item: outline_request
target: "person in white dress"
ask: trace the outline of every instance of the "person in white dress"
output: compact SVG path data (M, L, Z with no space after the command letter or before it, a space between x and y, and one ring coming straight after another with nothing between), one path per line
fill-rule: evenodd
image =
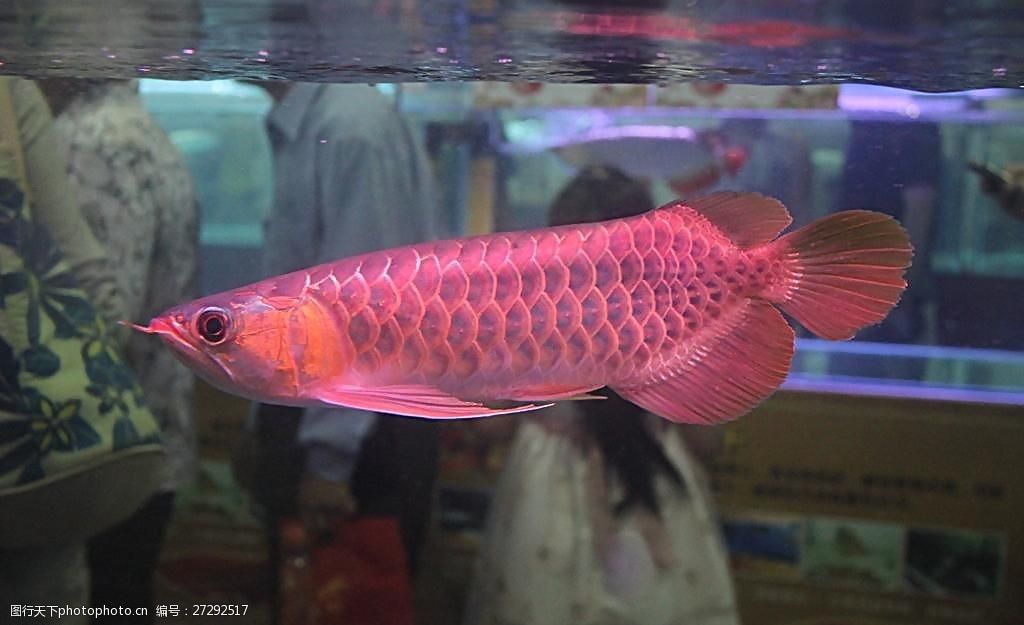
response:
M738 625L739 619L726 554L703 471L685 445L678 426L659 419L605 390L609 400L562 402L533 416L521 418L492 502L487 529L478 559L464 625ZM615 169L593 166L581 172L561 193L550 210L551 225L594 221L640 213L654 206L645 187Z

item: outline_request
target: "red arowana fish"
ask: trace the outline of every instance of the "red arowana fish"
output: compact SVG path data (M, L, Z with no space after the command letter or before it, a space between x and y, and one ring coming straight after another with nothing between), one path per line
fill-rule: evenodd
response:
M556 400L581 398L606 385L631 402L672 421L709 424L737 417L770 395L786 377L794 348L794 333L778 309L788 312L816 335L832 339L850 338L860 327L881 321L901 296L912 251L906 233L892 217L867 211L842 211L778 238L792 219L779 201L753 194L720 193L685 204L679 201L637 216L594 223L417 244L343 259L203 298L167 311L139 330L159 335L190 366L216 387L259 401L293 405L331 404L418 417L472 417L536 409Z

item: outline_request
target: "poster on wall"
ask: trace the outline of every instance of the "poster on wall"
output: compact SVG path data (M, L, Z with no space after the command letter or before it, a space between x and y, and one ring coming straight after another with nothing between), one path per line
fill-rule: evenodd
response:
M1024 408L1015 406L781 391L751 414L725 426L725 446L710 469L744 625L1018 625L1024 608L1018 588L1024 588L1024 492L1015 485L1024 468ZM439 497L438 560L442 565L425 589L431 614L455 618L462 606L487 515L490 496L506 450L501 438L453 428L446 440Z
M724 452L712 468L724 535L735 576L745 625L871 625L1016 624L1024 610L1019 588L1024 588L1024 524L1024 495L1014 482L1024 469L1024 411L1021 407L918 400L790 393L780 393L753 414L729 425Z

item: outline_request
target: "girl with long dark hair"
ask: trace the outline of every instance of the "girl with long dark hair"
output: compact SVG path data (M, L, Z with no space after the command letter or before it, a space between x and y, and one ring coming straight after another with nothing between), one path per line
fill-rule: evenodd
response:
M679 427L660 420L605 389L606 400L563 402L535 416L521 418L494 499L467 612L466 625L737 625L738 618L724 550L701 471L683 443ZM652 198L644 186L613 167L586 167L559 195L548 212L551 226L630 216L654 208Z

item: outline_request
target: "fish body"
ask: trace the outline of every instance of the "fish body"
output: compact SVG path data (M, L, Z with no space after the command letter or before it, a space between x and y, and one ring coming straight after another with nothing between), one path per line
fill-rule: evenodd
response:
M865 211L839 213L777 239L791 219L782 203L756 194L719 193L694 202L670 204L642 215L609 221L417 244L352 257L270 279L173 308L139 329L159 335L185 362L218 388L261 401L297 405L340 405L418 417L468 417L531 410L561 399L583 398L604 385L654 413L675 421L707 424L740 416L774 391L784 379L792 356L795 335L776 307L788 311L812 331L826 338L848 338L860 327L881 320L901 294L911 249L905 233L891 217Z

